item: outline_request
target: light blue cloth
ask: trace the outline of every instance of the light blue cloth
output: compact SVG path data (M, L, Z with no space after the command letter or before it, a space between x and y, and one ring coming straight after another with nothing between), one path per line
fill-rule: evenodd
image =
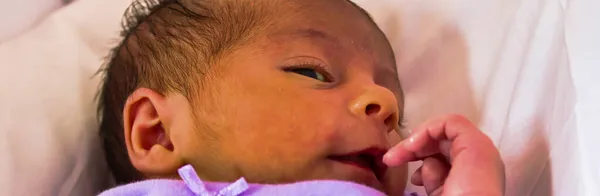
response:
M339 195L348 196L384 196L385 194L379 191L366 186L349 182L329 180L309 181L287 184L275 185L249 184L242 178L233 183L225 183L203 182L197 175L193 168L189 165L183 167L179 170L179 174L183 180L168 180L164 179L152 180L148 180L121 186L108 190L100 194L100 196L264 196L276 196L280 195L289 196L335 196ZM416 196L416 194L405 194L408 196Z

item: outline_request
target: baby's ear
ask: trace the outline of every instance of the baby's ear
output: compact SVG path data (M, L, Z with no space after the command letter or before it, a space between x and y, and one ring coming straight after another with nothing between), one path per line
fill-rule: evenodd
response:
M165 126L165 122L170 122L173 114L167 102L166 97L152 90L144 88L139 88L128 98L123 112L125 141L127 148L130 160L134 167L145 176L150 178L159 177L166 177L176 175L179 167L183 166L183 161L175 151L170 136L170 131Z

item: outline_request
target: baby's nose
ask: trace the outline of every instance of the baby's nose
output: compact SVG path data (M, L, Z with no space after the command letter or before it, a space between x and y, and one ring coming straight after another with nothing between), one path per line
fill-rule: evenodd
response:
M376 121L380 122L386 125L388 129L388 132L394 129L398 123L399 118L398 109L398 105L397 100L395 96L391 91L386 88L377 85L373 85L361 94L359 96L355 101L350 104L350 109L352 113L359 117L363 119L372 119Z

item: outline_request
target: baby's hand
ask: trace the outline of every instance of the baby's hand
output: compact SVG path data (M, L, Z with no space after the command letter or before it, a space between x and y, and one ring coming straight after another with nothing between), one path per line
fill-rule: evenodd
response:
M500 196L504 194L505 178L504 165L497 150L490 139L465 118L457 115L451 115L429 121L414 130L411 136L388 151L384 158L384 162L391 167L414 161L423 160L423 165L412 175L411 182L418 186L424 186L428 195L461 196L473 196L477 195L494 196Z

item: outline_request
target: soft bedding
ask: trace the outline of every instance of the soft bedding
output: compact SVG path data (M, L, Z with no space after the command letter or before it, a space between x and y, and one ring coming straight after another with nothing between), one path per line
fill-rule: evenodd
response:
M63 6L68 1L54 0L0 0L0 22L0 43L15 36L40 22L44 20L44 18L50 14L55 10Z

